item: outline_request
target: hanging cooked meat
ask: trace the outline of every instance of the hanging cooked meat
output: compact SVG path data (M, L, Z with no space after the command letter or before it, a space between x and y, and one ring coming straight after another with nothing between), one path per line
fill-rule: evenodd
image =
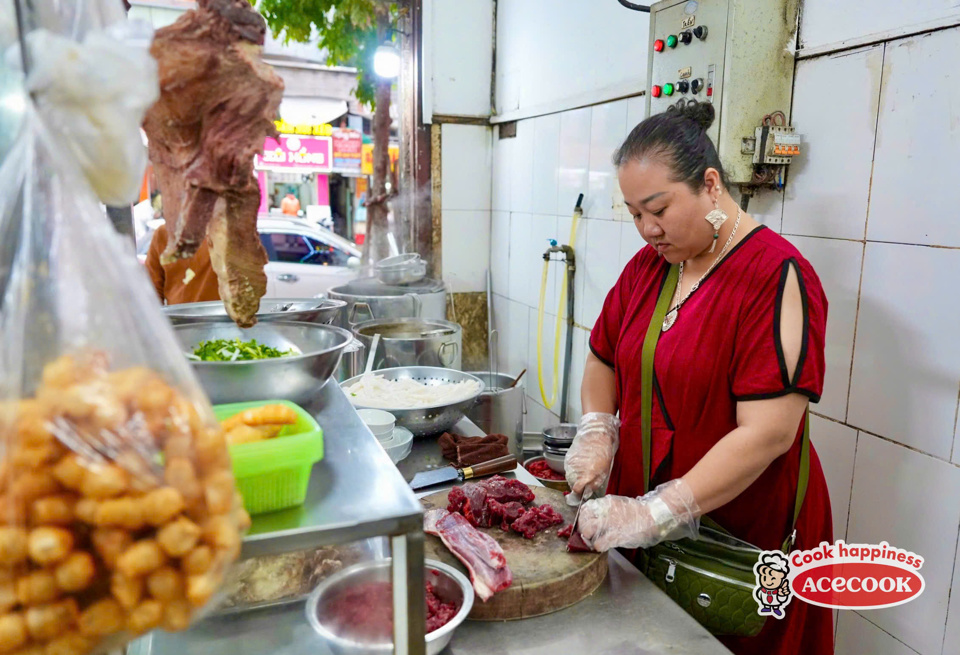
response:
M211 242L211 260L228 314L242 327L252 326L268 281L263 270L268 258L255 229L261 194L253 171L253 157L262 150L265 136L276 136L274 123L283 91L283 82L260 57L266 29L265 21L246 0L199 0L198 8L184 13L176 22L157 31L150 51L159 64L160 98L147 114L143 125L149 139L149 152L163 197L164 214L171 237L164 255L165 262L192 256L208 235Z

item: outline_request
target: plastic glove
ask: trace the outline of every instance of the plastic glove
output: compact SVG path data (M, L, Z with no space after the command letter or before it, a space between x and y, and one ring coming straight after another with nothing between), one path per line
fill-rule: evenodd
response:
M700 509L688 484L681 479L675 479L658 487L640 498L632 498L620 496L608 496L600 499L587 501L582 507L578 525L581 536L596 552L603 552L613 548L648 548L665 540L676 540L686 537L695 539L698 535Z
M595 412L586 414L580 420L576 437L567 452L564 460L565 476L573 494L583 497L596 496L605 489L619 441L620 420L615 415Z

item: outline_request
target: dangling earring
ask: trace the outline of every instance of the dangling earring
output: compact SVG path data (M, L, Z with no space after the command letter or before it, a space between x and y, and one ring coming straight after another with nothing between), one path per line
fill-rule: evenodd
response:
M719 230L723 223L728 219L728 215L724 211L719 208L718 198L714 200L715 209L706 214L705 219L714 229L713 242L709 251L710 253L714 253L719 235Z

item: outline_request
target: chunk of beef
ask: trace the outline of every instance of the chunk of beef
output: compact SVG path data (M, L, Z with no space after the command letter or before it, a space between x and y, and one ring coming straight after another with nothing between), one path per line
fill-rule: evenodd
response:
M530 507L512 524L512 529L526 538L531 539L539 532L564 522L563 518L551 505L543 505Z
M501 503L496 500L491 498L487 498L486 503L491 516L491 522L494 524L499 521L501 529L508 532L511 526L526 510L521 503L514 501L505 503Z

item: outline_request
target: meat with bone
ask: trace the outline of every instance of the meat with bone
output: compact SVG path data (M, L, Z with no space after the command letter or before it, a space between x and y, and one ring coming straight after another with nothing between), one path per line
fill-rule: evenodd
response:
M531 540L537 533L553 526L562 524L564 521L563 517L550 505L541 505L527 508L523 515L521 516L511 524L511 528L516 532Z
M442 509L434 509L427 512L424 517L424 532L439 537L447 548L465 565L474 588L478 596L485 601L498 592L508 588L512 582L512 574L508 566L502 549L496 540L473 527L462 515Z
M199 0L198 7L183 14L176 22L157 31L150 51L159 67L160 99L148 112L143 126L149 140L149 152L163 197L165 217L171 237L164 255L166 261L192 257L205 237L211 240L211 261L218 278L220 295L230 316L241 326L252 326L268 281L263 270L268 258L256 230L260 193L253 171L253 156L262 151L265 136L275 136L274 123L283 91L283 82L260 57L266 29L265 21L246 0Z

